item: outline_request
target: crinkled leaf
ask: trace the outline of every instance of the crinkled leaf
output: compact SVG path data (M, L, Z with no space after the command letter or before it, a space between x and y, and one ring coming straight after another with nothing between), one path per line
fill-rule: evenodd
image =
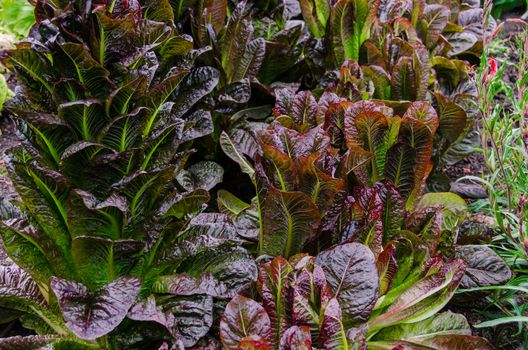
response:
M501 285L509 281L512 277L512 273L507 265L492 249L487 246L481 245L466 245L455 247L455 257L466 261L467 266L466 271L461 283L461 288L470 288L492 286Z
M197 342L209 332L213 322L213 297L205 295L197 295L193 296L165 296L158 298L158 304L162 307L164 311L173 315L175 322L172 332L175 338L179 340L185 348L193 347Z
M140 289L140 279L131 277L121 277L106 285L96 292L92 292L83 285L77 282L65 280L55 277L51 279L50 285L56 296L64 319L69 329L81 339L93 340L98 338L107 334L117 327L126 316L128 311L135 301Z
M177 178L178 181L188 192L197 189L201 189L210 190L218 184L222 182L224 171L222 167L216 163L211 161L202 161L191 166L179 174Z

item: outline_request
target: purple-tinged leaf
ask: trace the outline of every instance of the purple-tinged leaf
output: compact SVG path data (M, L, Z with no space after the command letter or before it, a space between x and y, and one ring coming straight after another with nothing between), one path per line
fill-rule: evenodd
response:
M467 265L466 271L461 283L461 288L470 288L492 286L501 285L509 281L512 276L512 272L506 263L490 247L482 245L467 245L455 247L455 257L464 260Z
M344 319L351 324L359 323L367 320L377 300L379 291L379 278L374 256L370 249L361 244L355 243L348 243L336 247L323 252L318 256L316 262L324 271L328 282L336 299L338 300L343 312Z
M394 256L395 252L395 246L390 244L378 255L376 263L379 272L380 284L380 295L384 295L390 289L395 275L398 268L396 260Z
M128 311L127 318L138 321L146 321L155 322L162 325L171 333L175 323L175 319L173 313L165 312L161 307L157 305L155 297L152 295L146 299L140 300Z
M344 350L348 349L348 339L347 339L341 311L340 304L336 298L332 298L327 303L322 316L320 329L319 342L323 350Z
M293 325L309 325L314 330L321 328L322 320L318 317L325 309L327 304L332 297L332 292L326 281L324 273L320 266L314 265L314 257L305 257L296 265L296 276L292 284L290 295L291 299L291 321Z
M222 317L220 324L220 335L223 345L226 350L235 350L239 349L239 344L246 338L252 336L259 336L265 341L269 341L272 337L271 321L265 310L261 305L254 301L245 297L238 295L229 302Z
M229 290L227 286L216 278L210 273L204 273L197 277L192 277L185 273L180 274L163 276L156 282L153 288L155 293L168 293L176 295L195 295L199 294L208 295L218 298L229 298L233 297L237 294L237 290Z
M262 299L262 303L266 311L270 318L272 328L275 338L275 342L279 341L287 325L287 321L290 316L287 309L288 287L288 276L292 270L292 266L283 257L276 257L271 261L260 266L259 271L259 276L257 282L257 289Z
M292 326L285 331L280 340L279 346L279 350L312 350L312 340L310 330L310 328L306 326Z
M69 329L81 339L93 340L98 338L107 334L117 327L126 316L129 310L134 303L139 293L141 283L138 278L130 277L122 277L106 285L96 292L92 292L83 285L77 282L65 280L56 277L52 277L50 284L52 289L56 296L64 319Z

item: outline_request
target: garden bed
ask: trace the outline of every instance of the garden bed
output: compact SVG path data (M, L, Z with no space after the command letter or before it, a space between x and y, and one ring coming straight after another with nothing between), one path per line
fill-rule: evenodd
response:
M474 131L481 128L482 84L494 77L489 68L476 66L497 26L478 2L394 1L374 3L360 0L235 2L216 0L202 2L130 1L53 3L39 0L35 2L37 22L26 40L1 54L2 61L15 76L16 94L5 106L0 144L0 190L4 198L0 213L0 313L7 322L0 348L33 349L48 346L54 349L371 349L509 349L524 341L511 325L474 329L499 316L500 303L490 304L494 289L522 276L523 270L488 246L500 236L489 210L472 212L490 194L479 184L463 185L462 177L488 178L489 172L483 153L474 152L480 140ZM505 75L515 84L515 72L508 68ZM508 26L504 36L516 30Z

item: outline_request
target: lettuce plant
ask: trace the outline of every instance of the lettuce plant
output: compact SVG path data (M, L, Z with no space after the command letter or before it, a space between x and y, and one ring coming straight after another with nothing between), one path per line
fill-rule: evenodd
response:
M454 194L423 194L425 179L432 166L432 149L435 133L439 128L438 117L432 105L426 102L412 102L406 110L389 108L386 104L362 101L353 103L332 93L324 93L318 102L309 91L292 95L286 90L278 90L278 102L274 110L277 119L267 128L251 133L241 128L223 133L221 143L224 150L253 180L257 195L252 203L245 203L226 191L219 191L218 202L219 209L253 230L252 238L258 248L258 254L289 257L301 252L317 254L333 244L345 242L360 242L370 247L378 258L394 241L410 235L427 247L427 256L454 256L458 225L463 219L467 210L465 202ZM501 280L505 282L512 274L501 263ZM491 253L490 260L496 260L496 254Z
M186 168L186 161L193 152L192 141L213 132L212 114L198 102L214 90L220 79L219 71L209 66L195 67L193 61L201 52L194 51L191 39L176 30L168 2L150 2L142 6L134 1L52 3L44 1L37 3L37 23L28 38L4 54L3 61L16 72L21 83L17 95L7 106L17 123L24 144L10 152L9 173L21 198L20 213L2 218L1 232L3 244L1 308L19 312L24 325L40 334L33 337L2 340L3 344L29 348L51 344L56 348L92 348L96 349L149 348L163 342L191 347L206 335L212 325L214 301L228 298L256 278L256 265L247 251L239 246L244 239L225 215L201 213L209 200L208 191L222 179L223 169L214 162L198 162Z
M302 14L313 37L322 41L324 59L319 60L322 70L341 67L340 72L331 71L320 86L326 90L334 85L338 85L338 94L354 101L376 99L393 101L398 104L414 101L427 101L434 105L442 125L435 138L434 151L435 172L443 165L452 164L470 154L478 143L478 134L472 130L477 111L475 107L476 90L469 73L468 64L460 59L481 55L483 32L493 32L496 23L492 20L487 28L482 28L483 11L478 2L379 1L367 2L349 0L333 2L307 0L301 2ZM450 184L432 182L432 177L430 185L436 188L448 190ZM332 82L337 75L339 82ZM446 179L435 175L435 179ZM343 63L349 59L354 62Z
M289 261L279 257L261 265L257 284L258 300L239 295L230 301L220 323L220 336L224 349L367 349L420 349L451 349L458 347L481 349L492 349L485 340L471 335L471 330L464 316L450 312L439 312L453 294L463 275L464 265L460 260L452 260L446 263L430 262L421 267L421 273L401 274L398 267L394 267L395 272L402 280L399 286L393 290L397 296L389 301L390 294L380 296L380 285L384 284L376 274L375 259L371 251L363 245L349 242L322 253L316 258L305 256L294 256Z

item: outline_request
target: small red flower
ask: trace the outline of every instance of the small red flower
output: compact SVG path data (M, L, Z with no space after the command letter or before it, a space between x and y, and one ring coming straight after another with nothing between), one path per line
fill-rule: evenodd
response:
M488 75L491 78L495 77L497 73L498 67L497 61L496 60L492 58L488 58L488 64L490 65L490 69Z
M488 66L490 66L486 68L482 77L482 83L486 83L487 82L496 76L498 69L498 64L496 60L492 58L487 58Z

